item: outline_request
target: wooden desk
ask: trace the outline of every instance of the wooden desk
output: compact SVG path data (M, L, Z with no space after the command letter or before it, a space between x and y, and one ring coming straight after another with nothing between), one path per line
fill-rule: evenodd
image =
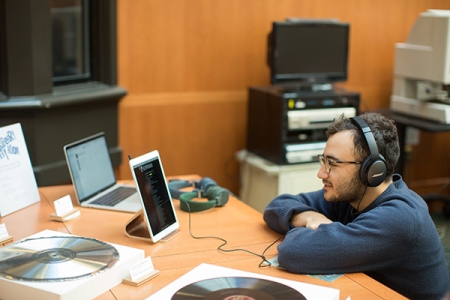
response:
M178 200L174 200L182 231L167 243L160 242L155 244L145 241L127 237L125 233L125 225L134 215L127 213L115 212L77 207L81 212L81 217L62 223L50 220L50 214L54 212L53 201L69 194L75 199L72 185L59 186L39 188L42 201L0 219L0 223L5 223L9 234L17 241L43 230L48 229L76 235L94 238L107 242L138 248L145 250L145 256L151 256L155 269L160 270L160 275L141 286L137 287L120 284L96 299L144 299L202 263L206 263L318 285L340 289L340 299L345 300L349 295L352 300L361 299L406 299L397 293L362 273L346 274L331 283L323 280L303 275L289 273L275 267L259 268L260 258L245 252L222 253L216 249L223 242L212 239L194 239L189 234L189 213L180 210ZM218 236L228 241L225 249L243 248L260 254L280 236L268 228L262 218L262 214L232 196L225 206L191 214L191 228L194 236ZM277 254L276 244L265 253L267 260Z

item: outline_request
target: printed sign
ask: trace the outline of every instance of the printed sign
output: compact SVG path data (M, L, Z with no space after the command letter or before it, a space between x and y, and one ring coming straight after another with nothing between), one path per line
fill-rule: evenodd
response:
M4 216L40 201L40 198L36 181L33 171L29 155L23 134L22 128L20 123L11 125L0 128L0 217Z

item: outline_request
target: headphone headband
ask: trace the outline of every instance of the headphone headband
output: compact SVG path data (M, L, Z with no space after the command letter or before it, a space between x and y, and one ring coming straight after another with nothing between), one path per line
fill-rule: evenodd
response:
M354 116L356 117L350 118L353 122L356 126L357 125L364 135L366 141L368 145L370 154L372 158L372 159L376 159L380 156L375 139L371 130L367 123L360 117L358 116Z
M168 184L171 196L176 199L180 199L181 194L186 192L184 192L180 191L180 189L188 187L195 187L194 183L190 181L184 180L170 180Z

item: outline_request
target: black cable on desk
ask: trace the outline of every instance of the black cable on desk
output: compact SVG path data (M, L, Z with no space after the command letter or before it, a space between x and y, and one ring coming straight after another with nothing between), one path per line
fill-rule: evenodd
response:
M200 237L193 235L191 228L191 212L190 207L188 202L180 199L176 199L184 202L188 207L189 219L188 223L189 225L189 232L191 236L195 239L215 239L219 240L223 242L217 249L220 251L227 253L228 252L235 252L240 251L248 253L256 256L261 258L262 260L258 266L258 267L267 266L265 267L271 266L270 260L269 262L264 255L265 254L267 250L284 237L284 235L278 238L273 242L260 254L255 253L246 249L241 248L231 249L223 249L222 247L226 245L228 242L224 239L219 237L213 236L202 236Z

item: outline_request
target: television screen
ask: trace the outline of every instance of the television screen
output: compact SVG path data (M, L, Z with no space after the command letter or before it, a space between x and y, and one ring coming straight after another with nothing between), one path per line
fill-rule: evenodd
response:
M284 83L311 84L325 84L347 80L347 74L348 51L349 35L349 24L332 21L288 21L284 22L274 22L272 31L269 35L268 44L268 63L271 70L271 84Z

